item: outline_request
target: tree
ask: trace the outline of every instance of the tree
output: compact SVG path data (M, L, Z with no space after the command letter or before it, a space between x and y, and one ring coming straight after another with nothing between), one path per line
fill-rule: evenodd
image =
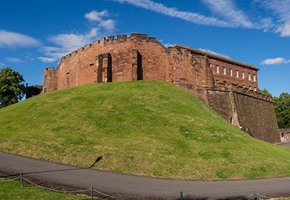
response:
M0 108L16 103L20 100L21 100L25 93L25 89L23 76L18 72L17 71L13 71L10 67L7 67L0 70Z
M272 97L272 94L266 89L262 89L264 90L259 89L260 94L261 93Z
M274 102L275 111L278 123L279 128L290 128L290 94L286 93L282 93L279 97L275 97L273 98Z

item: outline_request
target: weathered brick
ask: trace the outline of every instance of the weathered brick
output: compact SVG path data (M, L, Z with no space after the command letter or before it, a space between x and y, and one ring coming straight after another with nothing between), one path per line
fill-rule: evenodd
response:
M235 121L234 125L245 127L245 131L257 138L270 142L279 142L278 129L272 102L270 97L261 94L257 92L258 88L258 70L256 67L214 54L180 45L176 45L166 48L159 42L155 38L149 37L145 34L132 34L128 37L125 35L120 35L116 38L112 36L98 40L71 53L62 58L58 68L49 68L45 69L44 74L43 93L89 83L130 81L141 80L156 80L165 81L176 84L197 96L212 107L223 116L227 120ZM258 116L266 120L261 120ZM228 96L233 93L232 97ZM254 120L250 119L255 116Z

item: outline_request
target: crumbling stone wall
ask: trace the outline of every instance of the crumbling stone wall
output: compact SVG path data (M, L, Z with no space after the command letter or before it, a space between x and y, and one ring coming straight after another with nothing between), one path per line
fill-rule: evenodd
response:
M57 70L55 68L51 67L44 69L43 84L44 82L43 87L43 93L46 93L54 91L58 89L57 86L58 81L57 74Z
M272 143L278 143L281 141L278 132L279 132L273 104L268 97L263 98L259 98L235 91L223 90L211 90L211 89L207 91L208 101L209 105L216 111L222 115L228 122L238 127L249 134L253 137Z
M224 119L230 123L232 123L232 118L234 115L233 105L231 100L230 93L226 91L212 90L208 90L207 92L208 104L217 112L222 115ZM239 124L237 121L234 125L239 126Z
M247 132L252 136L259 139L273 143L277 143L281 141L278 133L279 132L276 118L273 103L269 101L266 101L262 99L254 98L250 96L239 93L234 93L235 102L237 110L237 114L238 116L241 129Z
M180 45L176 45L172 47L166 48L159 42L155 38L149 37L145 34L131 34L129 38L127 35L120 35L116 38L112 36L96 41L77 50L63 57L57 69L49 68L44 72L47 77L51 77L51 79L44 78L44 91L46 87L47 92L88 83L109 82L140 80L163 80L177 84L187 89L194 94L198 94L197 90L202 88L214 87L218 82L223 82L234 83L254 90L258 88L257 81L257 69L252 66L213 54ZM234 73L239 70L239 77ZM216 67L220 68L217 74ZM251 80L246 77L250 74ZM240 77L243 71L244 77ZM225 68L225 73L222 72Z
M198 95L199 93L197 92L198 88L206 86L206 70L205 57L201 55L197 55L193 53L188 49L176 46L176 47L169 48L169 54L168 58L169 62L169 66L167 68L167 81L178 85L187 90L193 94Z
M166 76L167 56L167 49L160 44L155 38L151 38L143 34L132 34L128 39L126 35L121 35L116 38L112 37L104 38L75 51L68 55L62 58L61 62L57 70L58 80L57 85L57 89L63 89L69 87L76 86L80 84L104 82L113 82L139 80L165 80Z
M228 121L246 131L253 136L260 139L271 142L277 142L278 129L271 101L257 92L258 88L257 75L258 69L253 66L214 54L180 45L175 45L171 47L167 48L155 39L145 34L132 34L128 37L127 35L120 35L116 38L112 36L96 41L81 48L69 54L62 58L58 68L46 68L44 74L43 93L75 86L82 84L94 83L145 80L156 80L165 81L176 84L197 96L212 107L218 112Z

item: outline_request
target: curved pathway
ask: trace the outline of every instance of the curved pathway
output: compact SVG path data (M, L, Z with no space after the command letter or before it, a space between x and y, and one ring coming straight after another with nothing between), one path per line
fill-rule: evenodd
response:
M227 181L197 181L175 180L162 179L119 174L84 168L79 168L71 166L24 157L6 153L0 151L0 171L12 173L22 173L27 176L62 185L66 185L79 188L89 188L92 186L97 190L124 199L128 198L133 199L179 199L182 190L184 197L203 199L211 198L218 199L246 197L256 192L265 196L275 196L279 194L290 194L290 177L253 180Z

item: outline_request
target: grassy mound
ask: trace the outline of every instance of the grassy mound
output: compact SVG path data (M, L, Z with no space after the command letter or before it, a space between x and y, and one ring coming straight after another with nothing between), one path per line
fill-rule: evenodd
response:
M130 82L84 85L47 94L38 96L0 110L0 150L33 157L80 166L90 166L96 157L102 155L104 159L97 164L96 168L106 170L131 174L161 177L205 180L226 179L255 178L290 175L290 149L269 144L252 138L226 122L225 120L197 98L176 86L163 82L142 81L138 82Z

